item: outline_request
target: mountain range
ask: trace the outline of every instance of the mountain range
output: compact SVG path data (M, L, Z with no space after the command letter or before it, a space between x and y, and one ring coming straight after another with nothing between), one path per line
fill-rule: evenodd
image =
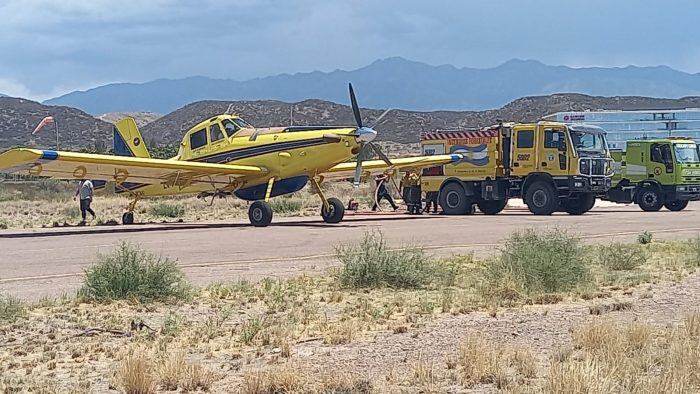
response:
M135 117L146 140L150 145L165 146L179 143L184 133L195 124L209 117L231 110L258 127L293 125L354 125L352 111L348 106L321 100L307 100L296 103L266 100L254 101L202 101L191 103L164 116L154 113L135 112L106 114L96 118L78 109L62 106L50 106L24 99L4 97L0 99L0 151L11 147L24 146L43 148L55 148L55 130L51 125L35 135L30 134L43 117L51 115L58 121L60 145L62 149L82 149L104 151L112 146L112 123L126 116ZM487 126L499 120L510 121L534 121L548 114L561 111L581 111L601 109L616 110L667 109L700 108L700 97L689 97L681 99L664 99L630 96L600 97L577 94L553 94L555 95L525 97L515 100L500 108L483 111L418 111L392 110L375 126L379 133L378 140L402 143L417 143L419 132L444 129ZM363 122L371 126L384 110L380 109L362 108Z
M482 110L500 107L519 97L567 92L601 96L645 96L671 98L700 95L700 75L675 70L666 66L610 68L597 67L581 68L548 65L532 60L511 60L497 67L485 69L459 68L449 65L435 66L395 57L376 61L369 65L355 70L285 74L241 81L229 79L215 79L201 76L178 79L159 79L143 83L115 83L75 92L47 100L45 104L75 107L91 114L142 111L168 113L189 103L204 100L235 101L246 100L278 100L288 102L297 102L309 99L318 99L344 104L348 102L347 83L353 82L361 105L373 108L394 108L418 111L451 110Z

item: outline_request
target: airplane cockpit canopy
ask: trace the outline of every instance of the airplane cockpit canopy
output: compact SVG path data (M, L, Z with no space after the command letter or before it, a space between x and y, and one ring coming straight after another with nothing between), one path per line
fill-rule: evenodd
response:
M240 129L253 128L252 126L240 118L227 118L222 120L222 124L228 136L232 136L237 133Z

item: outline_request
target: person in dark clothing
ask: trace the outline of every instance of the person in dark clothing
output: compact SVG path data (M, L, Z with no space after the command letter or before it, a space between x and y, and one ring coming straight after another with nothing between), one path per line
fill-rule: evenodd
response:
M372 208L372 211L376 211L378 208L378 204L381 203L382 199L386 199L390 204L395 211L399 208L395 203L392 197L388 191L386 187L386 182L388 179L388 175L378 175L375 179L376 184L376 188L377 198L375 203Z
M426 204L426 205L423 211L429 213L431 205L434 207L434 213L438 213L438 198L439 192L435 191L433 192L426 192L426 198L425 196Z

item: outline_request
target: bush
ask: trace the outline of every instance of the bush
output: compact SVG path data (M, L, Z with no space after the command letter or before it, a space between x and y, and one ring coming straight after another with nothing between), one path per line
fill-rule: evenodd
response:
M24 304L18 299L10 296L0 295L0 322L13 322L19 318L24 316L25 310Z
M176 218L183 217L185 213L185 209L182 205L178 204L164 202L160 202L151 206L149 210L150 214L157 217L161 217Z
M273 212L278 213L297 213L301 211L303 207L302 201L298 199L286 197L279 198L270 200L270 204Z
M643 231L645 232L640 233L637 238L639 244L648 244L652 242L653 234L647 231Z
M634 244L613 243L609 245L601 245L598 250L598 256L602 265L609 269L617 271L627 271L635 269L646 262L648 257L646 253L641 246L642 245Z
M688 250L687 255L687 260L686 262L688 266L693 267L700 267L700 237L696 237L687 241Z
M85 270L84 284L78 293L83 297L96 300L136 299L142 302L171 299L183 299L189 295L189 288L182 272L173 260L154 255L128 243L123 243L109 255L100 255L96 264Z
M564 231L555 229L545 231L528 229L524 231L513 233L505 242L498 257L485 266L484 273L487 285L487 291L499 293L500 296L513 299L528 296L567 291L571 290L589 280L584 255L584 250L579 240L569 235Z
M336 256L342 264L342 268L338 271L338 278L343 286L355 288L388 286L398 288L418 288L428 283L431 273L434 269L434 264L421 248L409 246L396 251L388 248L381 232L367 232L362 240L355 244L336 246Z

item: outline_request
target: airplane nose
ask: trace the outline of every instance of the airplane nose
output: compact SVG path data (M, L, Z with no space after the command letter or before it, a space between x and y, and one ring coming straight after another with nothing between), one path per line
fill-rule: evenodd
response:
M378 133L374 130L368 127L360 127L356 132L357 140L362 143L367 143L372 141L376 138L377 134Z

